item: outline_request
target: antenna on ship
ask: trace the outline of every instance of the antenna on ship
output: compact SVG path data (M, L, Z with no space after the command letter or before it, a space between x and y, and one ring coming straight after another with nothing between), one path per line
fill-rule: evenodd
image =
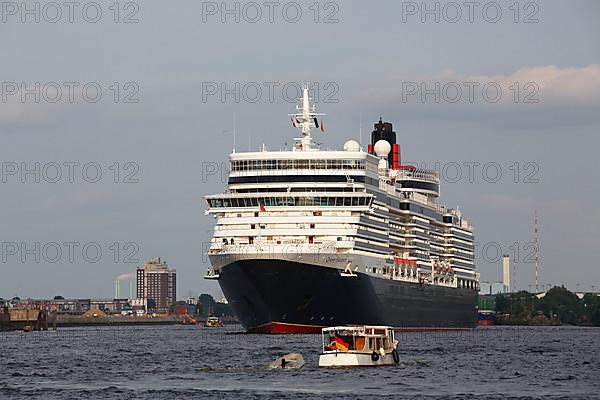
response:
M362 137L363 133L362 118L362 112L361 110L359 117L359 143L362 147Z
M236 139L236 115L234 112L233 119L233 151L231 152L235 153Z
M302 86L303 95L302 96L302 107L296 106L297 113L292 114L288 114L291 118L293 126L300 130L302 134L302 138L293 138L296 142L295 148L299 150L310 150L313 144L311 134L311 128L319 128L319 124L316 117L326 115L321 113L316 113L315 105L310 106L310 99L308 92L308 84ZM322 124L320 129L323 130Z
M539 293L539 283L538 285L539 279L538 281L539 273L539 262L538 264L539 256L539 244L538 225L538 221L537 210L534 210L534 232L535 254L535 287L536 293Z

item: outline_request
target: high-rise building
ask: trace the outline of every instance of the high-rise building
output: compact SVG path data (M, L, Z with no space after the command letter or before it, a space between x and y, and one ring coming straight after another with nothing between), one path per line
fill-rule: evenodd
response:
M166 261L161 261L159 256L145 262L143 267L138 267L137 272L137 299L146 299L148 308L151 308L154 303L156 312L167 312L171 306L176 303L176 270L168 267Z
M503 258L503 280L504 292L506 293L510 293L511 291L510 278L510 259L509 255L504 255Z

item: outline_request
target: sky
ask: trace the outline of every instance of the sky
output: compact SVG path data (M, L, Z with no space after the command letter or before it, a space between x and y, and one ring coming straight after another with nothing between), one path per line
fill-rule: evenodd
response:
M113 297L116 276L133 272L145 260L158 255L178 270L178 298L207 292L221 298L217 283L202 279L208 265L206 250L215 222L205 214L204 195L225 191L227 156L235 145L237 151L284 148L296 135L286 114L294 111L298 85L308 82L327 129L315 137L326 148L340 148L347 139L357 139L366 146L371 129L380 116L394 124L402 150L402 161L441 171L441 204L459 208L474 227L477 242L476 263L483 283L501 280L501 254L510 254L516 267L516 289L535 288L533 248L535 210L539 220L539 287L562 284L574 290L600 290L600 271L595 262L600 231L597 172L600 124L600 3L596 1L475 2L472 10L460 2L341 1L334 2L209 2L144 0L135 2L75 2L71 9L62 3L3 2L0 17L0 162L1 248L0 297Z

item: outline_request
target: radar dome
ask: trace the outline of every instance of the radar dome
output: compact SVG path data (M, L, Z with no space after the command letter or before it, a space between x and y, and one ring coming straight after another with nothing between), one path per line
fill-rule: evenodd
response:
M385 140L380 140L375 143L374 147L374 151L377 156L381 157L385 157L389 154L391 150L391 146L389 142Z
M343 147L344 150L350 152L357 152L360 150L360 146L359 143L354 140L350 140L346 141Z

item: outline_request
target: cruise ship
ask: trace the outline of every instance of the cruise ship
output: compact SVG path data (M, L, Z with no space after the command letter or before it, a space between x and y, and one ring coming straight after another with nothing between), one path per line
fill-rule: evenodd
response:
M473 228L458 209L447 208L438 203L440 181L437 172L402 164L399 145L391 123L380 121L375 124L366 152L356 140L346 140L342 150L325 150L314 141L311 132L324 129L320 115L310 103L308 88L304 87L296 113L290 114L292 127L300 131L291 148L274 151L264 148L257 152L232 152L229 156L230 169L225 193L206 196L208 214L214 216L216 223L208 254L211 264L204 278L217 280L239 321L248 332L277 333L301 333L320 332L323 327L345 325L385 325L400 329L429 329L472 328L476 326L479 276L475 269Z

